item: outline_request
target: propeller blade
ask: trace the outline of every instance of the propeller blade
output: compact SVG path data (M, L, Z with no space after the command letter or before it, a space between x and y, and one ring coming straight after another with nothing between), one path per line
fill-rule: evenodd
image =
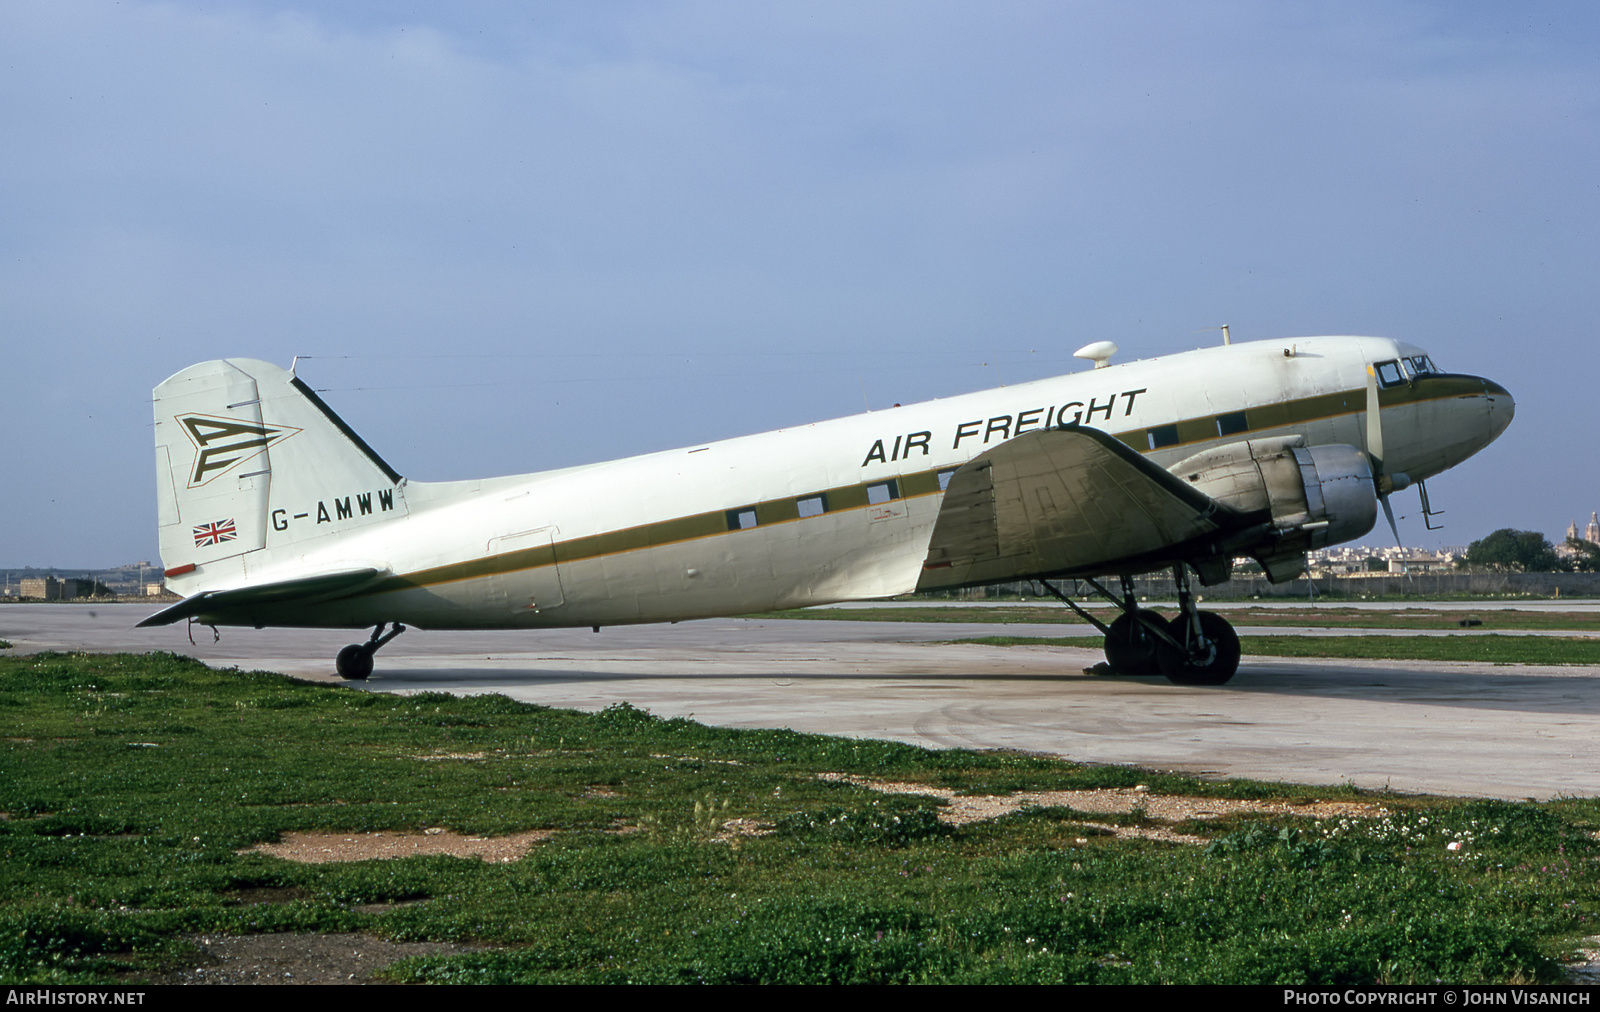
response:
M1380 477L1383 472L1383 459L1384 453L1381 417L1376 372L1370 364L1367 369L1366 433L1367 441L1367 452L1372 459L1375 475Z
M1378 498L1395 538L1396 546L1403 547L1400 537L1395 517L1389 499L1389 495L1383 495Z
M1370 363L1367 367L1366 437L1367 451L1372 465L1374 484L1378 494L1377 498L1382 507L1398 547L1403 547L1392 507L1389 501L1389 493L1409 485L1411 480L1405 475L1397 474L1391 479L1386 478L1384 472L1384 452L1381 415L1377 378L1374 367Z
M1387 480L1384 475L1383 444L1381 414L1376 373L1370 363L1367 368L1366 436L1367 450L1372 465L1374 484L1378 493L1377 498L1382 507L1398 547L1402 547L1397 524L1389 499L1389 492L1409 484L1409 479L1402 475L1395 475L1399 482Z

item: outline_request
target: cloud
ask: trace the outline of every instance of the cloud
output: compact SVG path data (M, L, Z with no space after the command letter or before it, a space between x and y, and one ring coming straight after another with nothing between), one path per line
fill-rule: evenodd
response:
M367 438L423 478L582 462L802 421L991 384L997 361L1007 382L1074 368L1072 348L1111 335L1132 355L1165 352L1211 340L1197 330L1230 321L1238 339L1310 332L1385 332L1427 345L1443 363L1555 393L1528 406L1505 440L1520 453L1493 466L1555 475L1552 499L1595 497L1536 433L1581 429L1576 380L1549 377L1547 363L1572 354L1591 314L1580 293L1595 273L1596 17L1587 7L1377 3L1314 7L1273 4L502 4L115 3L84 0L0 8L1 321L21 388L14 409L53 425L4 437L7 459L38 489L9 504L0 559L100 562L153 546L146 397L152 384L191 362L231 353L284 361L299 353ZM1565 526L1507 498L1458 509L1466 527ZM89 488L115 489L116 519L94 525Z

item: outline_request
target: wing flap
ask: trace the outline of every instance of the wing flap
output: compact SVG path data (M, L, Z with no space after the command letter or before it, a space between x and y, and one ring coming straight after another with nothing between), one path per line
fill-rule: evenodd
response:
M1031 432L1012 439L972 459L951 477L931 541L922 586L944 586L1056 574L1105 572L1122 562L1148 559L1194 539L1243 524L1239 513L1203 494L1107 434L1093 428L1070 426Z
M374 568L361 568L321 574L289 580L219 591L206 591L187 598L139 622L138 627L163 625L200 615L288 603L309 604L351 594L387 575L385 571Z

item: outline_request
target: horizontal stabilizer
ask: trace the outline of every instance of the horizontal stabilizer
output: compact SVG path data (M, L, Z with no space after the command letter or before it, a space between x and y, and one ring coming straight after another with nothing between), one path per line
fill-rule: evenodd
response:
M952 476L936 523L920 586L925 588L1056 575L1090 575L1117 571L1120 565L1143 565L1188 541L1244 524L1240 513L1193 488L1110 435L1093 428L1071 425L1025 433L975 457Z
M385 571L373 568L340 571L296 579L219 591L208 591L191 596L139 622L138 627L165 625L194 616L284 603L309 604L354 593L386 575Z

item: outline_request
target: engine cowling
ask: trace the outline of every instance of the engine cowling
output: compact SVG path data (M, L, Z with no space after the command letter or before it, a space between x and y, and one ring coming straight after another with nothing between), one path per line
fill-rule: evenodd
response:
M1240 441L1194 455L1169 468L1172 473L1214 499L1262 520L1261 532L1249 543L1230 547L1257 558L1273 582L1281 582L1305 570L1305 551L1360 538L1375 526L1377 506L1376 489L1368 455L1352 445L1332 444L1306 447L1302 436Z

